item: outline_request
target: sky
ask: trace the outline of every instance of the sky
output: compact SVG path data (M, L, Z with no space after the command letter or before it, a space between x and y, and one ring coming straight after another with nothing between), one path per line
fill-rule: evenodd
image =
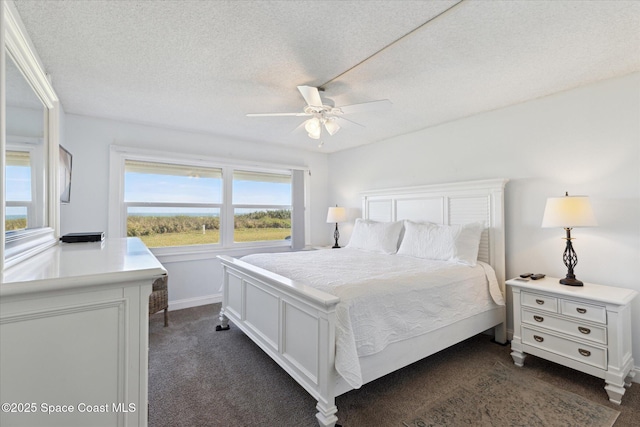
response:
M222 179L202 177L198 178L185 176L132 173L125 173L125 202L208 203L222 203ZM233 187L233 203L245 205L291 205L291 184L253 181L247 180L234 180ZM29 167L19 166L6 166L6 186L7 200L16 201L31 201L31 175ZM131 208L130 213L172 213L214 215L219 215L219 208L164 208ZM7 208L7 215L26 215L24 208Z
M222 203L222 178L201 177L197 178L184 176L135 173L125 173L125 202L157 202L180 203ZM291 183L278 183L234 180L233 189L233 203L245 205L291 205ZM187 208L183 213L214 212L210 209L206 210L195 208ZM135 212L153 211L158 213L158 209L148 208L143 211L136 207Z
M31 168L27 166L16 166L6 165L6 199L12 201L31 201Z
M27 166L16 166L6 165L5 171L6 175L6 201L31 201L31 168ZM14 207L6 206L6 213L7 217L27 217L27 212L26 207Z

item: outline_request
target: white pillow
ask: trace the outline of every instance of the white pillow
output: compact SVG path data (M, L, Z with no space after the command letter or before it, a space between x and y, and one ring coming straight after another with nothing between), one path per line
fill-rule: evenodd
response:
M403 223L401 221L393 222L380 222L358 218L356 221L350 240L346 247L359 249L387 254L395 254L398 249L398 242Z
M417 223L410 221L405 221L404 226L405 230L403 239L397 253L400 255L406 255L419 258L437 260L449 260L455 255L455 235L454 230L450 227L446 227L431 223Z
M462 226L456 238L456 253L453 260L460 263L472 266L476 266L481 236L485 227L483 223L470 223Z
M404 225L405 229L404 235L397 255L404 255L427 259L449 261L453 261L472 266L476 265L480 239L484 226L480 223L475 223L463 225L442 225L430 223L417 223L410 221L405 221Z

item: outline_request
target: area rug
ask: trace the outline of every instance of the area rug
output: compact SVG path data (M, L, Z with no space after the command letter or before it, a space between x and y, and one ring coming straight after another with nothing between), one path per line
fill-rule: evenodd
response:
M615 410L593 402L573 393L565 391L535 378L523 374L498 362L491 370L473 379L466 385L454 389L444 397L423 407L416 412L416 416L404 421L402 425L406 427L461 426L507 426L550 427L554 426L597 427L611 427L620 413Z

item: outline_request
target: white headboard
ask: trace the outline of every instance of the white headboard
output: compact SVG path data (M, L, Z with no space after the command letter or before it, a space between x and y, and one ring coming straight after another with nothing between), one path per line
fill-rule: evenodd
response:
M504 287L505 276L504 209L504 189L508 179L486 180L450 183L369 191L363 193L363 217L377 221L396 221L400 220L425 221L449 225L476 222L484 222L488 228L482 234L478 259L488 263L494 268L500 287Z

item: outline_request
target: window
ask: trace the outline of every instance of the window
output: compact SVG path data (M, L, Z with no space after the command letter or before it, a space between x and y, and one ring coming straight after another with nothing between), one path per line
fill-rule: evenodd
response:
M6 151L6 166L5 170L6 178L6 205L5 230L16 230L28 228L28 217L32 202L31 170L30 157L29 152L13 151Z
M125 165L124 188L124 205L126 209L127 237L140 237L148 247L180 246L202 244L217 244L220 240L220 215L222 204L222 170L218 168L210 168L126 160Z
M233 236L235 242L249 242L283 240L291 240L292 180L290 174L282 174L234 170L233 175L232 202L233 206L234 228Z
M151 153L144 155L124 152L122 147L112 146L112 164L111 173L122 190L119 196L112 188L110 199L121 208L111 213L109 234L141 238L149 248L174 248L171 252L179 253L178 247L191 247L190 251L220 248L258 246L289 246L301 248L305 245L304 214L304 174L302 170L282 168L276 169L218 164L214 160L182 158L177 155Z

